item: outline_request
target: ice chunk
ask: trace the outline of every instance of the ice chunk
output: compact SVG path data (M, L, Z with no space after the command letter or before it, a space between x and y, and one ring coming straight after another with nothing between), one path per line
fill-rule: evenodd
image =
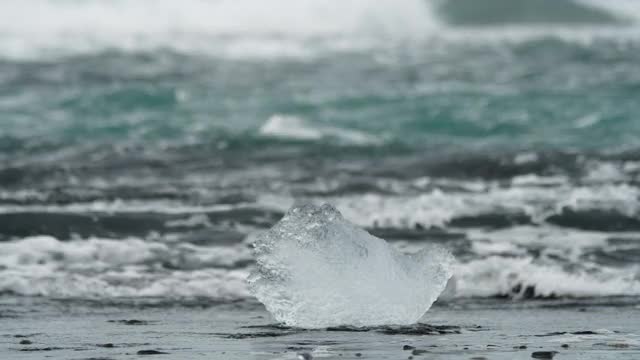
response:
M415 323L429 308L443 290L452 273L452 255L447 251L438 247L431 247L416 254L404 255L398 252L384 240L375 237L344 219L340 213L328 203L322 206L306 205L291 208L279 223L258 238L254 245L257 264L248 280L251 291L266 307L277 320L291 326L307 328L318 328L341 325L368 326L395 324L404 325Z

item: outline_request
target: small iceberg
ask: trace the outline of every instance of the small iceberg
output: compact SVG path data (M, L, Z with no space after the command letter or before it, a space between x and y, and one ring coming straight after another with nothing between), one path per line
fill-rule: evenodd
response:
M321 328L344 325L357 326L408 325L417 322L443 291L452 273L453 256L446 250L439 247L430 247L415 254L405 255L400 253L385 241L370 234L349 222L330 204L319 206L311 205L295 206L271 229L260 236L254 244L254 251L257 263L248 280L250 290L266 307L276 320L290 326L306 328Z

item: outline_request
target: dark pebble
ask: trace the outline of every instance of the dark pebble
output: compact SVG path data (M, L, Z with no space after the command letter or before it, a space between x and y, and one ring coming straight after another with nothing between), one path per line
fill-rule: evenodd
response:
M551 332L546 334L538 335L534 335L538 337L556 336L569 334L578 335L597 335L598 333L594 331L588 330L584 331L566 332Z
M356 357L360 357L363 355L360 353L356 353L355 355Z
M337 326L333 327L330 327L326 328L326 331L341 332L368 332L372 330L372 328L366 327L346 326Z
M168 353L155 350L141 350L137 352L137 355L153 355L168 354Z
M565 348L569 348L569 345L567 344L562 344L561 347L567 349Z
M129 320L108 320L108 322L113 323L117 323L125 325L148 325L149 323L148 321L142 320L133 319Z
M18 343L22 345L28 345L32 344L32 341L28 340L22 340Z
M106 343L104 344L98 344L95 346L106 348L113 348L115 347L113 343Z
M215 334L221 337L229 339L239 339L258 338L277 337L290 335L294 333L289 331L284 331L282 332L266 332L244 333L221 333Z
M292 351L301 351L310 349L308 347L296 346L290 346L285 349Z
M539 351L537 352L533 352L531 355L532 358L541 359L553 359L553 357L558 353L555 351Z
M579 335L597 335L598 333L594 331L586 330L588 331L579 331L573 332L570 334Z
M298 354L298 359L303 360L309 360L313 359L312 355L308 353L302 353Z
M61 350L63 348L51 347L46 347L44 348L26 348L20 349L20 351L27 352L47 351Z
M383 326L374 328L375 331L381 333L389 335L429 335L452 334L460 334L462 329L458 326L444 325L432 325L419 323L409 326Z
M408 345L404 345L402 349L406 351L407 350L411 350L415 349L415 347Z
M412 351L412 355L420 355L428 352L425 350L415 349L413 350Z
M522 345L517 348L521 349L527 349L527 346L526 345Z

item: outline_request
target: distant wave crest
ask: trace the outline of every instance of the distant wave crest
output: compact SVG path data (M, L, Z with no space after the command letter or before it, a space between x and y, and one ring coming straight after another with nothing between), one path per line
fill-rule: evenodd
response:
M380 143L380 140L374 136L359 131L325 125L316 125L300 117L289 115L282 115L278 114L272 116L260 127L259 132L262 136L284 139L297 140L317 141L325 139L332 139L349 144L356 145L368 145Z
M382 1L350 0L341 2L339 7L327 0L292 0L272 2L250 0L228 1L187 0L178 2L168 0L142 1L103 0L75 1L31 0L7 0L0 3L0 56L14 58L90 53L113 49L136 51L163 49L235 58L309 57L331 51L349 51L394 46L431 39L474 41L484 39L526 40L532 37L551 36L581 40L587 37L638 38L637 26L609 29L571 29L574 24L619 25L640 20L640 6L632 1L583 0L579 3L568 1L541 1L485 0L480 10L472 4L479 1L455 0L423 0ZM493 28L469 31L457 29L449 24L486 25L505 23L519 25L516 29ZM534 25L549 22L557 24L553 27Z

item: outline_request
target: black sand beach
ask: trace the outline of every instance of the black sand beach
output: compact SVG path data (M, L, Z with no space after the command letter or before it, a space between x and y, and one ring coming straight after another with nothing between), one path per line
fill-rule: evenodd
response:
M504 301L486 301L481 304L463 302L435 305L418 325L403 327L355 328L337 328L325 330L306 330L283 327L273 324L269 314L259 304L246 302L214 306L195 304L191 306L112 306L73 301L50 301L39 299L4 298L0 307L2 326L0 333L0 359L144 359L149 358L192 359L410 359L550 359L637 359L640 354L640 307L623 303L623 299L611 299L608 304L581 304L559 301L551 301L535 307Z

